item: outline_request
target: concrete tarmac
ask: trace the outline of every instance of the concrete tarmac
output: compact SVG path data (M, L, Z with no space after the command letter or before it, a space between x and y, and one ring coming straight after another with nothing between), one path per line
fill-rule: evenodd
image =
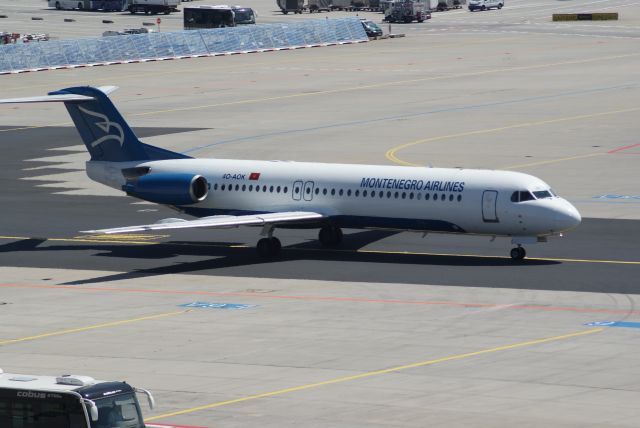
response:
M78 84L121 86L112 99L144 142L201 157L261 159L513 169L537 175L579 208L584 224L564 237L527 248L530 259L515 264L508 259L509 240L475 237L348 230L343 249L323 251L315 241L316 231L277 230L285 247L281 258L267 262L254 255L258 229L195 231L121 237L86 236L80 230L153 222L177 213L151 204L143 204L89 181L83 171L87 154L62 105L13 105L0 107L0 173L2 212L0 219L0 365L5 371L41 374L79 373L105 379L122 379L155 392L158 408L144 411L149 423L210 427L376 427L473 426L636 427L640 423L638 354L640 242L638 114L640 13L628 2L617 0L580 5L549 0L533 3L515 0L500 11L470 13L464 10L435 13L428 23L398 26L408 37L347 46L0 76L0 98L31 96ZM101 14L43 11L40 0L2 2L0 25L31 29L31 13L47 14L38 28L62 38L101 33ZM620 21L552 23L551 12L620 11ZM310 14L283 17L267 0L254 5L263 20L310 19ZM115 14L115 20L124 27L146 18ZM55 20L68 14L78 18L71 32ZM214 303L247 304L246 309L222 309ZM169 16L166 28L179 28L180 15Z

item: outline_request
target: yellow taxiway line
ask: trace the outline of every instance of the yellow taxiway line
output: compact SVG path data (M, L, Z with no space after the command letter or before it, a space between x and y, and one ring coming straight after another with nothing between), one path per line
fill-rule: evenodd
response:
M186 310L165 313L129 319L115 321L89 326L44 333L15 339L0 340L0 345L5 345L41 339L51 337L99 329L129 324L137 322L162 318L183 314L191 311L190 309Z
M544 125L595 118L605 116L627 113L640 111L640 107L609 111L558 118L540 121L519 123L496 128L482 129L458 133L442 135L418 140L393 147L386 152L385 157L396 164L407 166L425 166L423 165L405 161L397 157L398 151L419 145L449 139L486 134L495 133L514 129L539 126ZM606 153L597 152L585 155L576 156L513 166L504 167L501 169L511 169L523 167L539 165L547 163L559 162L601 155Z
M349 376L340 377L324 381L253 395L209 404L178 411L166 413L147 418L144 421L149 421L171 417L253 400L296 392L324 386L382 375L435 364L458 360L509 350L547 343L554 342L601 332L605 329L603 328L596 328L567 334L526 341L472 352L450 355L450 356L413 363Z

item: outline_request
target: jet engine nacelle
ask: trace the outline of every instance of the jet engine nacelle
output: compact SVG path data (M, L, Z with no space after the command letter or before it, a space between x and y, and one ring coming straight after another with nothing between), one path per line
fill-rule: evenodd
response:
M123 186L123 190L129 195L152 202L168 205L187 205L203 201L207 196L209 190L209 186L207 180L203 176L199 175L175 173L150 173L152 174L143 175L133 180L129 181Z

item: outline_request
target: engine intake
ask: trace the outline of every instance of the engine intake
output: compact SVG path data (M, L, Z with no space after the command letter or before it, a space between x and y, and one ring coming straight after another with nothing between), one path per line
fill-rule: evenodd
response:
M121 188L129 195L152 202L169 205L188 205L203 201L208 196L209 186L207 181L203 176L198 175L175 173L150 173L129 181Z

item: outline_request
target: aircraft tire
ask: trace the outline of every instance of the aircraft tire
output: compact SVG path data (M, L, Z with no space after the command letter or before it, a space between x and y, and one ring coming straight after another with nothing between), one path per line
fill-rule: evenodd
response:
M280 252L281 248L281 241L277 238L274 237L270 238L263 238L259 240L256 247L258 252L260 256L265 257L274 257Z
M516 247L512 249L511 248L510 255L512 259L517 261L522 260L526 257L526 252L524 248L520 247Z
M319 232L319 241L323 247L329 247L329 248L338 246L342 242L343 234L342 230L338 227L330 225L322 227Z

